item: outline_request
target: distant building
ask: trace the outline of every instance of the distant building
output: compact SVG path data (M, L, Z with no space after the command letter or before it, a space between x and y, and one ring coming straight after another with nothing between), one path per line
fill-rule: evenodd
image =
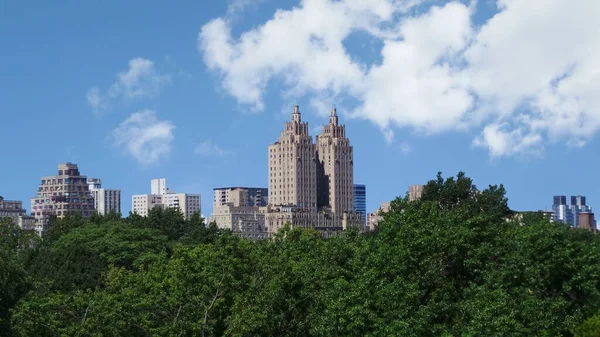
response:
M213 207L223 206L232 202L236 203L237 201L232 199L233 191L242 191L245 200L240 200L238 204L243 206L256 207L262 207L267 206L269 199L269 192L268 188L250 187L221 187L219 188L214 188L213 191L214 192ZM236 193L237 198L241 196Z
M366 185L360 184L354 184L354 210L362 215L363 220L366 224L367 219L366 202Z
M31 213L36 219L39 233L42 234L47 230L50 225L50 219L54 216L60 219L70 213L79 213L84 217L88 217L95 211L94 204L94 199L89 190L86 176L80 174L77 164L71 163L58 164L58 175L42 176L37 195L31 199Z
M210 223L214 222L219 228L231 230L235 235L252 239L258 239L267 238L269 234L265 225L265 215L266 207L253 206L263 202L262 194L264 189L242 188L223 188L221 189L215 189L215 203L213 209L213 213L209 219ZM227 202L223 203L219 197L225 193Z
M554 222L554 215L555 215L554 211L539 210L537 211L516 211L510 216L506 218L506 221L515 220L519 220L522 224L523 218L524 216L530 214L540 214L551 222Z
M554 217L555 221L562 222L570 225L574 227L579 227L579 214L592 212L592 208L586 205L586 200L585 196L571 196L570 200L572 205L567 205L567 201L566 196L563 195L553 196L553 204L552 209L554 213Z
M22 202L14 200L6 200L0 195L0 218L4 218L8 217L16 221L16 219L20 216L26 215L26 210L22 206Z
M375 229L380 221L383 220L383 214L389 212L391 206L391 202L385 202L381 204L380 208L376 211L372 213L368 214L367 225L367 226L370 232L371 231Z
M597 229L596 222L594 215L594 213L590 212L580 212L578 216L578 220L579 228L589 229L595 233L598 233Z
M132 196L132 212L141 216L148 216L150 210L156 207L179 209L186 219L190 219L195 213L201 214L201 196L198 194L176 193L168 188L165 177L160 179L153 179L151 182L151 192L158 192L149 194L135 195Z
M425 186L423 185L415 184L417 185L410 185L409 190L409 201L412 201L420 199L422 196L423 191Z
M104 215L111 213L121 214L121 191L118 189L108 189L102 188L102 184L101 179L97 178L89 178L88 183L89 189L94 199L94 203L95 209L99 214Z
M26 230L36 230L36 221L35 217L28 216L26 211L22 205L22 201L10 200L6 200L0 195L0 219L6 218L10 218L14 224L18 225L21 229Z
M579 218L580 213L591 213L592 209L586 203L586 197L578 195L579 196L571 196L571 201L570 210L572 222L570 224L575 227L580 227L579 221L580 217Z
M162 195L148 194L144 195L132 195L132 205L131 212L146 217L153 208L158 207L164 208L164 205L162 201Z

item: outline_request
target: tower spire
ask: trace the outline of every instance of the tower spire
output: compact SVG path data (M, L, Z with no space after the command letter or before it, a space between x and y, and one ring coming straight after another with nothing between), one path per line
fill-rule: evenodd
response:
M292 121L295 122L301 122L301 114L300 112L298 103L297 103L293 106L292 117Z
M338 120L337 111L335 105L333 105L331 110L331 114L329 120L330 124L337 125L338 125Z

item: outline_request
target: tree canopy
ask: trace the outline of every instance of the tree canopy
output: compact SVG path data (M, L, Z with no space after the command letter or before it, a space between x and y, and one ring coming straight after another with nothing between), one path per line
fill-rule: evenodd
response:
M326 240L317 231L286 227L270 240L251 241L204 223L198 214L188 221L176 210L152 210L147 218L131 214L125 218L115 215L85 219L75 216L55 221L50 232L41 242L6 221L0 222L0 336L498 336L600 336L600 240L593 232L549 221L542 216L513 217L502 185L478 189L463 172L454 177L444 178L440 174L426 185L421 200L409 201L407 197L397 197L374 232L367 235L351 230Z

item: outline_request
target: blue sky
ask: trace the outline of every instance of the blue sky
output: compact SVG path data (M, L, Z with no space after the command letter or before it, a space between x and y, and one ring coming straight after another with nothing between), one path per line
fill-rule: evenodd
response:
M105 188L122 188L124 212L131 208L131 195L149 192L150 179L164 176L175 191L202 194L203 214L211 214L213 187L236 185L267 186L267 145L276 140L296 101L315 136L331 105L336 104L355 151L355 182L367 184L368 210L407 191L409 185L433 179L438 171L450 176L463 169L481 187L502 182L507 188L510 206L517 210L550 208L552 194L587 195L589 204L600 207L599 156L600 101L596 94L600 78L600 43L595 22L599 3L587 1L485 0L464 2L375 0L369 1L182 1L172 7L161 1L30 1L0 0L0 129L3 141L0 194L6 198L23 200L27 208L42 175L55 174L58 162L76 162L84 175L102 178Z

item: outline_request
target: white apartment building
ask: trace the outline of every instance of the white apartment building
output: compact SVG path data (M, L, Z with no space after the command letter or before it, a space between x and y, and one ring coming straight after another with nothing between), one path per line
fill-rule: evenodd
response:
M99 214L104 215L112 213L121 214L121 191L118 189L106 189L102 188L102 184L101 179L95 178L89 178L88 181L89 190L94 198L95 208Z
M180 210L186 219L190 219L195 213L201 214L201 198L200 194L176 193L167 187L165 178L151 180L151 194L135 195L132 196L132 212L142 216L148 216L150 210L156 207L169 208L176 208Z
M162 195L146 194L142 195L132 195L132 212L141 216L148 216L149 211L155 207L163 207L164 209L164 204L162 202Z

